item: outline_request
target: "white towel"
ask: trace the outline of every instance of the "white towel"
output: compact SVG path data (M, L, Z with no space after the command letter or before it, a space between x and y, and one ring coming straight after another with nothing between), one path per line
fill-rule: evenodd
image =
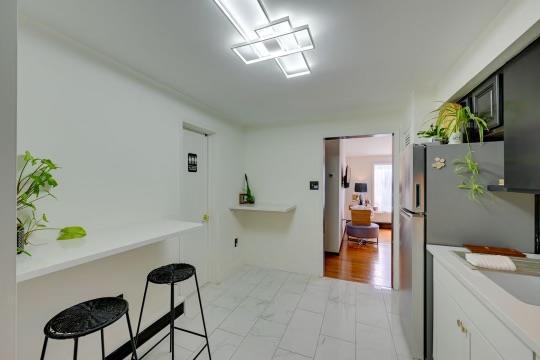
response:
M468 262L474 266L488 269L497 270L512 271L516 271L516 267L512 260L507 256L495 255L472 253L466 253L465 257Z

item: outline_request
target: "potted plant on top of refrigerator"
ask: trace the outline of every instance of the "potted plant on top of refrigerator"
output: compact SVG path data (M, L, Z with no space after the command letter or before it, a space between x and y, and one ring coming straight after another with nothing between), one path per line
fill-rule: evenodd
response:
M463 181L457 187L468 191L471 200L477 200L486 193L484 185L478 183L478 178L480 171L480 166L475 160L470 144L471 140L473 134L469 134L469 129L473 128L477 130L480 143L483 143L484 133L487 129L487 124L485 120L475 115L468 106L463 106L459 104L451 102L446 102L433 112L437 113L434 125L430 128L436 128L447 137L449 144L459 144L463 143L463 135L468 146L468 150L464 158L454 160L455 172L459 175L463 177Z

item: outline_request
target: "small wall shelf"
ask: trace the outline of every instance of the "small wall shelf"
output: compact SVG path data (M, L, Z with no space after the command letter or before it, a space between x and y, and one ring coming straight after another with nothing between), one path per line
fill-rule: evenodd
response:
M295 210L297 205L285 204L276 204L260 203L262 204L257 204L249 205L251 204L241 205L236 205L229 208L232 211L243 211L260 212L283 213L287 213Z

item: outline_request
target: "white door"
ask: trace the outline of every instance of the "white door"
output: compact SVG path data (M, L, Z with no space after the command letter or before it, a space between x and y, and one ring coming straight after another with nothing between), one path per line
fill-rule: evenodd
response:
M183 129L183 152L181 159L182 176L180 205L181 209L181 221L203 222L203 227L184 233L180 241L180 260L196 267L198 280L200 286L209 281L210 249L208 235L208 225L204 218L208 211L208 136L185 129ZM182 288L182 295L187 296L194 290L193 282L189 281Z

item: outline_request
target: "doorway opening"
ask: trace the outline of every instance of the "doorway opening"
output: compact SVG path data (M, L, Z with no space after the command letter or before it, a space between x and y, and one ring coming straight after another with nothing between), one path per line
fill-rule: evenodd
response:
M333 278L368 283L374 286L392 288L394 218L393 220L394 192L394 163L393 134L379 134L375 135L324 139L325 156L324 215L324 276Z

